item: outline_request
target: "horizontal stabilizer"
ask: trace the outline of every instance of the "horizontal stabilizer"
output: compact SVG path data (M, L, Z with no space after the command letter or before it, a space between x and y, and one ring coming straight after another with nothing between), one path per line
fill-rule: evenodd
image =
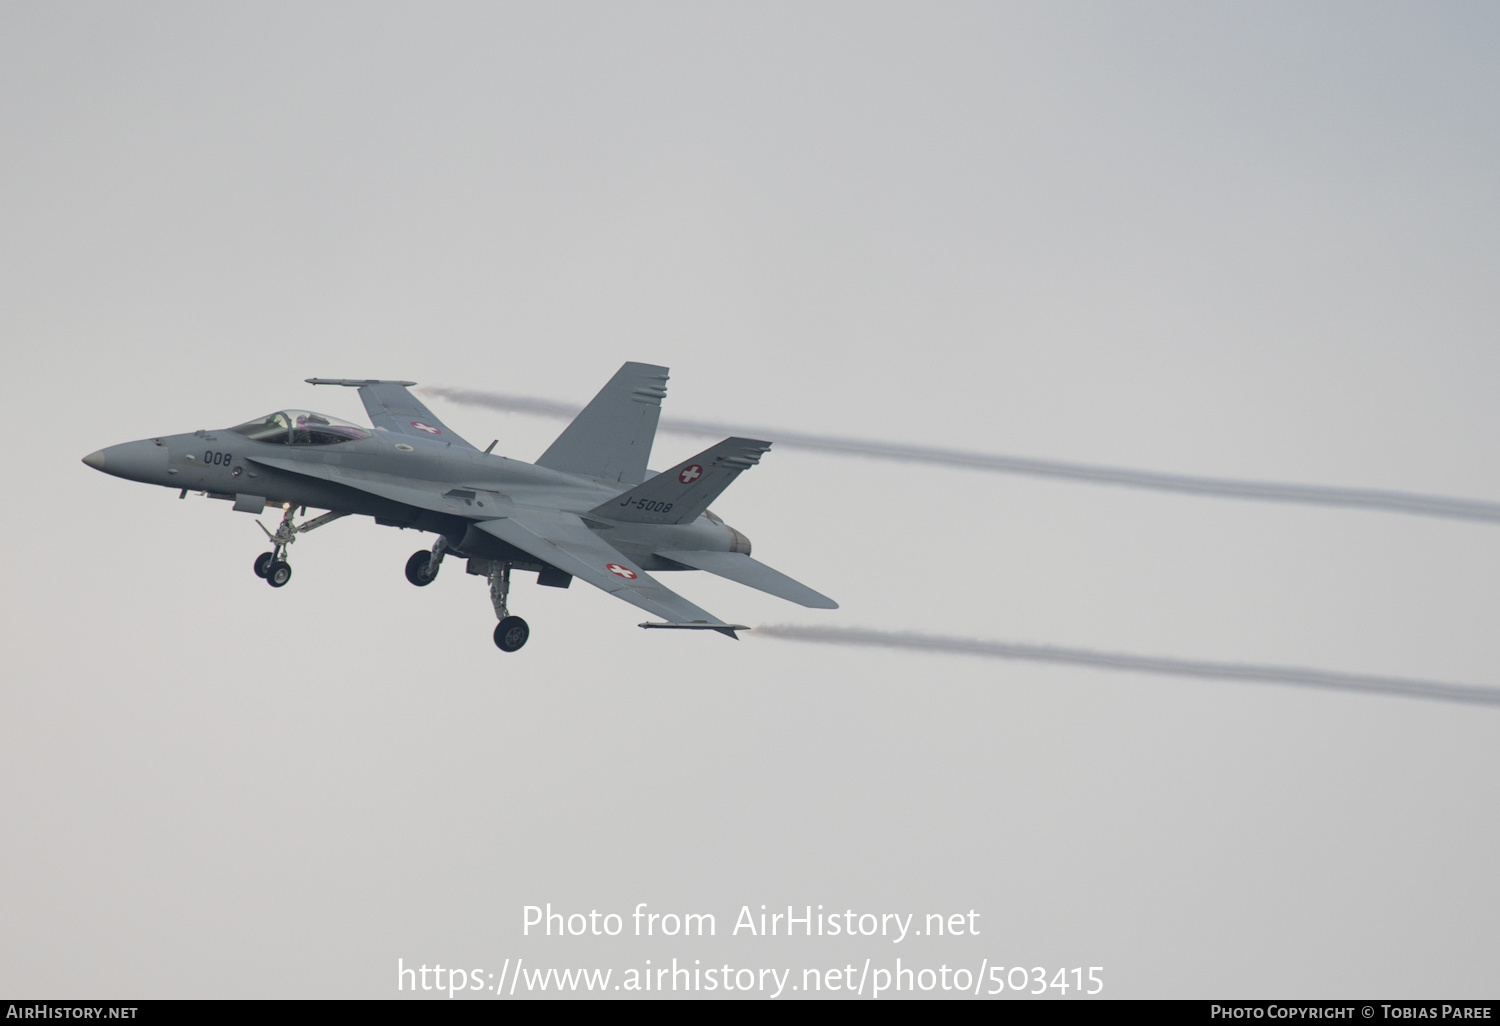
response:
M810 608L836 609L839 603L745 554L735 552L679 551L659 551L657 555Z
M591 510L592 515L617 522L653 524L677 524L690 523L703 513L742 471L758 463L761 457L771 446L771 442L735 437L731 437Z
M659 419L661 400L666 396L667 367L631 362L625 364L536 461L536 466L635 486L644 479Z

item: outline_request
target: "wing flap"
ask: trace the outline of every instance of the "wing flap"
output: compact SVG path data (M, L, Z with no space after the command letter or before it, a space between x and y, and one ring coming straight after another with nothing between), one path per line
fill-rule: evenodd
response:
M807 607L830 609L838 608L837 602L823 595L745 554L733 552L681 551L659 551L660 556Z

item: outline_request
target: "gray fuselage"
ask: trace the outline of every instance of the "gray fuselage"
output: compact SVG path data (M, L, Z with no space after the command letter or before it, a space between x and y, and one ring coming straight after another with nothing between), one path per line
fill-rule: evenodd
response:
M117 477L228 499L264 499L268 505L314 508L372 517L379 524L442 534L456 555L507 561L522 569L546 569L536 558L472 527L475 522L507 516L512 509L537 508L575 513L612 545L651 571L689 569L652 553L660 550L749 552L749 540L708 512L685 524L612 523L588 511L629 490L627 485L561 472L440 440L393 433L377 427L366 436L327 444L293 444L256 440L229 429L169 435L111 446L85 458L86 464Z

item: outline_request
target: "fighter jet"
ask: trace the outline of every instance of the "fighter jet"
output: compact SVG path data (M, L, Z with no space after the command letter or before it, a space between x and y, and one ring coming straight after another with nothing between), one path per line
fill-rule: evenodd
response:
M466 573L486 578L497 619L493 642L504 652L516 652L529 638L529 625L508 608L512 570L535 572L541 586L567 588L574 576L662 619L640 627L709 630L734 638L746 625L725 623L656 581L649 572L702 570L811 608L837 608L836 602L752 558L750 541L707 507L772 446L766 441L732 436L659 474L646 470L669 374L666 367L626 362L534 464L481 451L447 427L409 391L412 381L308 378L308 384L356 387L373 425L368 428L307 410L284 410L229 428L168 435L111 446L83 457L84 464L114 476L232 501L234 510L257 514L276 506L283 514L275 532L260 524L272 547L254 560L254 573L278 590L292 579L287 550L301 534L348 515L373 517L375 523L436 534L435 544L410 556L405 578L418 588L431 584L448 556L466 560ZM329 511L297 524L308 508Z

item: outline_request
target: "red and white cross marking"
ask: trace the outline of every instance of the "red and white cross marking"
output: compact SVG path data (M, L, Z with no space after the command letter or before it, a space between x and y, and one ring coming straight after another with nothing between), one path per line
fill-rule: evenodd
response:
M432 435L437 435L442 433L440 429L436 427L421 421L412 421L411 426L417 430Z
M703 469L700 465L694 464L683 469L678 476L681 483L686 484L690 484L697 479L702 476Z
M608 563L605 568L611 573L628 580L636 579L638 575L633 571L625 567L615 563Z

